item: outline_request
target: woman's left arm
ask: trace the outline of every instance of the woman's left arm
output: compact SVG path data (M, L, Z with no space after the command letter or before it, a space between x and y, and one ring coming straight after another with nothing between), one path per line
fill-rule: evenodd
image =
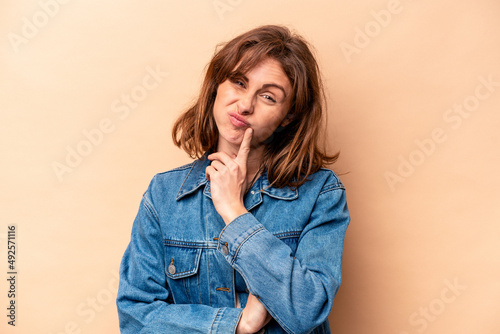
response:
M324 186L317 199L309 221L302 232L294 256L290 247L276 237L268 230L250 213L242 214L232 221L220 234L218 248L228 261L244 278L250 291L266 308L275 320L289 333L306 333L326 321L333 305L333 301L341 282L341 271L344 236L350 220L343 186L336 181Z

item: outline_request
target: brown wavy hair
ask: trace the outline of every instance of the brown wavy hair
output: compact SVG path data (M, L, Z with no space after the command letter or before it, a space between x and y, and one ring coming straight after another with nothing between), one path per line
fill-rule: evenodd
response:
M208 66L200 94L196 102L178 118L173 127L172 134L174 144L184 150L193 158L201 158L206 151L216 151L218 140L218 132L213 113L213 108L219 84L238 73L246 73L266 58L272 58L280 63L292 86L293 99L289 113L291 120L283 129L279 128L266 143L263 166L272 185L278 188L288 186L294 188L304 183L309 176L321 168L336 161L339 154L328 155L324 145L319 145L319 140L323 138L326 118L325 109L325 96L318 65L308 43L300 36L293 33L286 27L273 25L265 25L246 32L228 42L218 46L213 57Z

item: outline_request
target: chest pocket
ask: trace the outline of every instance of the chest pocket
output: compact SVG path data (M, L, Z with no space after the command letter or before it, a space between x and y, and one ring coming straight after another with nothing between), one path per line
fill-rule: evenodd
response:
M200 303L200 283L199 271L200 261L202 254L202 248L182 247L165 242L165 273L167 277L168 286L175 303L180 304L189 303L187 304Z

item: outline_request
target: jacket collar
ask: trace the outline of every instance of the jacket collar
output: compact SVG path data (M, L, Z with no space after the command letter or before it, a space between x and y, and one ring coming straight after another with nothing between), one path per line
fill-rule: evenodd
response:
M180 200L185 196L194 192L202 186L205 186L204 194L210 197L210 182L206 179L205 170L210 163L205 154L201 159L194 161L176 196L176 200ZM292 189L288 187L279 188L271 187L265 171L256 182L252 188L255 192L255 187L257 187L258 191L274 198L286 200L293 200L299 197L297 189Z

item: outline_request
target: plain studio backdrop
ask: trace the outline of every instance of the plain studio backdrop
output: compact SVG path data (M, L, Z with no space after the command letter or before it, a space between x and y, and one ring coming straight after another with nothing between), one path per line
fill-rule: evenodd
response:
M321 1L207 0L191 1L3 0L0 6L0 128L1 167L0 278L0 333L119 333L115 302L119 266L142 195L153 175L191 161L186 154L173 146L170 133L174 120L196 97L205 69L216 45L260 24L284 24L300 33L315 46L328 96L328 146L341 152L339 161L332 166L346 186L352 220L346 236L342 284L329 317L334 334L500 334L500 246L499 240L500 136L500 3L496 0L393 0ZM7 246L9 226L15 226L15 297L9 297L10 289ZM8 324L12 300L15 304L15 327Z

